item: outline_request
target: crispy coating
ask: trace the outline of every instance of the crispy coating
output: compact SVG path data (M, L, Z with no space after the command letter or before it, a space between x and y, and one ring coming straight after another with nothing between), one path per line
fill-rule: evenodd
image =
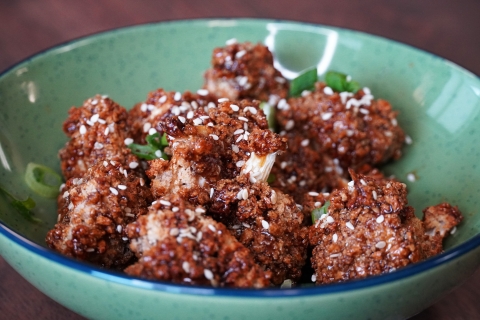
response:
M328 94L324 92L325 83L316 83L315 90L300 97L289 98L288 104L279 105L277 114L277 121L281 129L307 139L309 147L320 154L329 156L337 167L343 168L344 178L348 168L356 169L365 164L376 166L392 158L397 160L401 155L401 148L405 139L404 131L397 125L397 112L393 111L390 104L386 101L381 99L375 100L368 90L360 90L354 95L348 92ZM325 165L323 170L332 170L337 168Z
M374 178L350 172L354 180L345 188L336 190L331 193L328 214L320 219L310 228L309 237L310 244L314 247L311 260L315 272L314 278L317 284L322 284L359 278L393 271L399 268L422 260L441 252L442 248L441 238L437 236L429 236L426 232L422 221L415 217L413 208L407 205L406 192L406 186L402 183L385 180L375 180Z
M127 111L122 107L110 99L96 94L93 98L86 100L82 106L78 108L72 107L69 111L69 116L63 125L63 130L70 139L66 144L59 152L62 173L66 179L82 177L86 172L88 168L105 159L113 160L125 163L125 159L130 153L129 149L125 147L124 140L129 136L129 131L127 125Z
M435 206L428 207L423 210L424 218L423 217L426 233L431 236L439 235L442 239L446 237L449 232L452 232L452 229L461 222L463 218L460 211L459 211L458 207L454 207L447 203L442 203Z
M217 104L211 102L210 107L190 110L179 115L169 117L161 124L168 136L169 144L170 161L160 160L151 161L147 174L152 180L152 191L156 198L177 193L194 204L204 204L208 202L210 191L220 179L230 179L247 172L257 173L256 168L252 168L250 158L273 164L276 153L285 150L286 146L285 140L270 131L264 114L258 107L258 102L243 100L235 103L228 101ZM270 172L267 167L263 172Z
M46 241L49 247L63 254L109 268L122 268L134 258L128 247L129 242L125 230L126 225L147 212L147 204L152 201L151 194L141 175L116 161L105 161L92 165L82 178L72 178L68 180L59 197L59 212L58 221L54 228L47 233Z
M256 260L263 268L272 272L272 283L279 286L285 279L298 280L301 275L301 270L305 263L307 255L307 230L303 225L303 215L291 197L273 189L266 182L259 182L253 183L249 181L248 175L243 175L233 179L220 181L212 196L211 204L208 208L208 213L224 223L236 238L251 251Z
M128 119L128 124L131 129L131 137L136 143L145 144L145 137L153 130L157 132L163 133L165 120L169 117L182 115L185 117L189 111L193 111L199 108L207 108L210 102L216 102L217 100L213 95L209 94L202 95L187 91L182 94L178 92L168 92L161 88L149 93L145 102L136 104L129 112Z
M205 72L205 79L204 88L208 90L220 98L229 98L230 100L249 99L255 99L263 101L269 101L274 105L281 99L287 98L288 93L289 83L273 65L273 56L267 47L259 43L255 45L249 42L243 43L236 43L228 45L226 47L214 49L212 57L212 68Z
M149 209L148 215L143 216L128 226L128 235L132 239L131 248L139 258L139 261L125 270L127 274L155 280L167 280L176 283L221 287L260 288L270 286L270 272L263 270L254 260L249 251L233 237L224 225L204 215L205 209L199 206L195 207L175 195L155 202Z

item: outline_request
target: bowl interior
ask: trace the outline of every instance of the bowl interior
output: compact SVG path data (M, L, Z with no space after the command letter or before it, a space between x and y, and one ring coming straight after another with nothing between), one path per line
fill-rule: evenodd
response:
M336 70L349 74L363 85L370 88L375 97L389 100L399 113L399 123L414 142L404 148L404 156L398 161L384 165L384 171L407 183L409 190L409 203L415 207L417 215L427 206L446 201L459 206L464 215L464 221L453 236L448 239L446 247L451 248L479 234L480 228L480 149L476 148L480 141L480 82L477 77L445 60L401 44L373 36L348 30L297 23L254 20L196 20L139 26L112 31L70 42L42 53L15 66L0 76L0 185L19 198L30 196L38 203L33 212L44 222L38 224L30 223L16 213L3 196L0 196L0 219L3 224L30 240L45 247L44 236L56 221L56 202L38 197L29 190L22 179L28 162L37 162L59 170L58 151L67 140L61 130L69 107L81 105L84 100L98 93L106 94L126 108L131 108L134 103L144 100L148 92L160 87L178 91L198 89L202 83L203 72L209 65L213 48L224 45L227 39L236 38L240 41L262 42L268 45L274 53L277 67L290 79L300 71L314 65L318 67L320 76L328 70ZM412 172L416 181L408 181L406 176Z

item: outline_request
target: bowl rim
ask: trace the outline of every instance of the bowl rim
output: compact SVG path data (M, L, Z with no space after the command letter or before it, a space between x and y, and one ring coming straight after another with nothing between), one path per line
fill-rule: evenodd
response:
M331 294L355 290L366 289L373 286L384 285L416 275L452 261L464 255L480 246L480 233L465 242L440 254L418 263L412 264L390 273L367 277L363 279L351 280L347 282L324 285L312 285L290 288L266 288L262 289L240 288L217 288L179 284L163 281L147 280L130 276L121 272L105 269L98 266L70 258L40 245L19 234L0 221L0 234L25 249L44 258L81 273L87 274L104 281L112 281L118 284L144 289L169 293L196 295L255 298L294 297ZM169 24L198 23L203 24L213 21L238 21L242 23L273 23L303 25L313 27L330 29L341 32L345 31L406 47L410 49L442 60L463 73L478 79L477 75L456 63L424 50L405 43L362 31L327 25L291 20L251 18L225 18L210 18L167 20L126 26L93 33L62 42L39 51L23 59L0 72L0 79L12 70L25 63L66 46L86 40L119 32L133 31L138 28L153 27Z

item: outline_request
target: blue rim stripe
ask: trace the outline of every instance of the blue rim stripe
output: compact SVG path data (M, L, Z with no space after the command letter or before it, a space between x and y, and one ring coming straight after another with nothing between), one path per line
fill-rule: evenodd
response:
M132 277L122 273L104 269L96 266L69 258L35 243L20 235L0 222L0 234L27 250L44 258L81 272L106 281L110 281L120 284L144 289L183 294L218 296L236 296L257 298L262 297L266 298L275 297L291 297L321 295L361 289L386 284L413 276L454 260L464 255L480 246L480 234L458 246L441 254L424 261L405 267L392 273L369 277L369 278L341 283L319 286L285 289L274 288L264 289L240 289L214 288L175 284L157 281L149 281ZM282 20L225 18L211 19L174 20L157 23L142 24L118 28L80 37L54 46L38 52L15 64L0 73L0 78L14 68L34 58L38 58L46 53L87 38L135 29L141 27L156 26L160 24L172 24L178 22L183 23L187 22L202 23L213 20L237 20L241 22L274 23L284 23L301 24L318 27L329 28L335 30L344 30L375 38L384 41L391 42L434 57L440 59L444 59L432 53L400 42L375 35L350 29L310 23ZM470 75L479 78L474 74L457 64L450 62L453 66Z

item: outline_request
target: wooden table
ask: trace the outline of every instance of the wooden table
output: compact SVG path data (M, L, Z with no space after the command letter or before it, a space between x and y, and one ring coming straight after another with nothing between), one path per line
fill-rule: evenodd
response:
M171 1L146 0L140 1L116 1L110 0L54 1L1 0L0 5L0 72L12 65L37 52L68 40L97 32L134 24L179 19L219 17L251 17L296 20L343 27L362 31L386 37L418 47L446 58L480 75L480 42L478 36L480 29L480 2L476 0L443 0L429 1L405 0L401 1L347 0L332 1L320 0L291 1L283 0L266 1L244 0L222 1L218 0L204 1L183 0ZM84 319L44 295L24 280L0 256L0 319ZM480 269L468 281L429 308L418 315L413 319L480 319Z

